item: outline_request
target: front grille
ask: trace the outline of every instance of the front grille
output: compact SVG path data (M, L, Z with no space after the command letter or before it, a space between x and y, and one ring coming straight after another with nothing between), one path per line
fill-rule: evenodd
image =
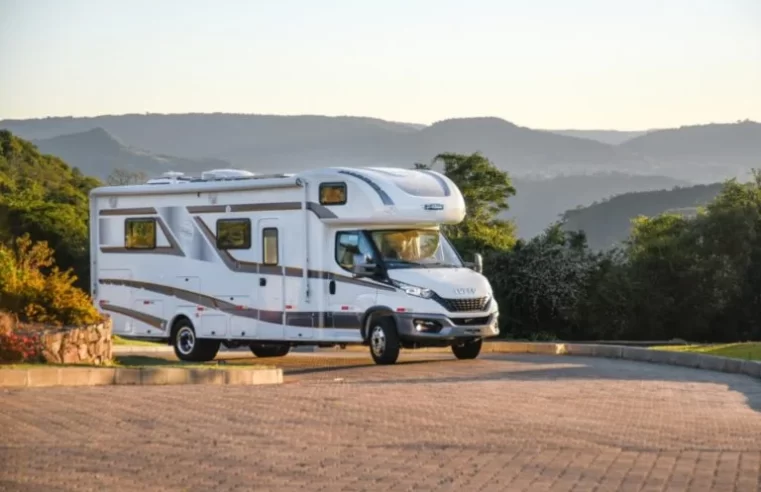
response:
M443 298L435 294L433 298L435 300L450 312L464 312L485 311L489 303L490 299L489 297L485 297L464 299L449 299Z
M486 325L489 320L489 316L473 318L450 318L453 324L460 326L481 325Z

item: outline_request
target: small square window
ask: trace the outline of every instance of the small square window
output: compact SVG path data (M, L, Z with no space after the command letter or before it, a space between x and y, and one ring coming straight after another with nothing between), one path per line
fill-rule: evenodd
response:
M222 250L241 249L251 249L251 221L247 218L236 218L234 219L219 219L216 224L217 228L217 248Z
M342 182L338 183L321 183L319 187L319 200L321 205L343 205L347 203L347 191L346 184Z
M155 249L156 245L156 220L153 218L129 218L125 220L125 248L130 249Z

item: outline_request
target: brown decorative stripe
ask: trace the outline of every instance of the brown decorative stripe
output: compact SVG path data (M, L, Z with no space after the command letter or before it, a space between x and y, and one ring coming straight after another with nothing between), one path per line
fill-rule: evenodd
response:
M285 211L290 210L302 210L302 202L273 202L271 203L241 204L221 205L210 205L188 206L187 209L190 214L226 213L228 206L231 212ZM140 208L104 209L99 211L99 215L104 216L147 215L153 215L157 214L156 209L151 207L144 207ZM337 215L326 207L314 202L307 202L307 209L313 212L318 218L325 219L337 218Z
M301 202L274 202L270 203L239 204L221 205L212 205L190 206L187 207L188 212L192 214L225 213L229 207L231 212L247 212L270 211L302 210L302 206ZM318 218L325 219L337 218L337 215L322 205L312 202L307 202L307 209L313 212Z
M234 204L226 205L187 206L188 212L192 214L211 213L226 213L228 206L231 212L244 212L267 211L301 210L301 202L275 202L273 203Z
M216 245L217 239L215 235L200 217L195 216L194 219L199 228L210 244L220 257L225 265L231 270L237 272L277 275L291 277L303 277L303 268L265 265L260 263L244 261L235 259L227 250L220 250ZM391 291L395 290L393 287L382 284L324 271L313 270L309 270L308 274L309 278L333 280L339 282Z
M326 207L322 205L312 202L307 202L307 209L315 213L318 218L323 219L330 219L337 218L337 215Z
M181 248L179 244L176 240L173 234L165 223L161 217L156 217L160 228L170 244L171 254L184 257L185 255Z
M100 284L121 286L146 290L168 296L177 298L192 304L203 306L211 309L230 310L236 310L236 305L219 299L214 297L187 290L159 284L128 279L111 279L106 278L98 280Z
M103 209L99 211L99 215L104 216L112 216L135 215L153 215L157 214L156 209L151 207L143 207L141 208L134 208L112 209Z
M239 306L217 298L186 290L158 284L127 279L100 279L99 283L105 285L112 285L142 289L163 295L176 298L211 309L220 310L230 315L249 318L275 324L281 324L285 321L285 325L309 328L323 328L328 324L328 328L343 329L360 329L361 313L331 312L289 312L262 310L244 306ZM111 310L138 319L154 326L156 322L167 322L146 314L105 303L102 308ZM164 329L163 325L156 328Z
M142 312L111 304L106 303L99 306L102 310L116 313L124 315L145 323L158 329L164 331L166 330L166 320Z

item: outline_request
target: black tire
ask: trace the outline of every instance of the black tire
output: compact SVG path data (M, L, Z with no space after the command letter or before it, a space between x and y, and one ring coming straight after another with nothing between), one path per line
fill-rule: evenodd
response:
M391 317L385 316L373 319L369 329L368 341L369 343L371 356L376 364L383 365L393 364L397 361L399 354L401 345L394 320Z
M204 339L197 339L193 325L187 319L181 319L176 324L173 331L172 344L175 354L180 360L190 362L205 362L213 360L216 356L219 350L220 344L220 340Z
M455 344L451 346L452 351L457 358L458 359L473 359L477 358L480 353L482 346L482 339L468 341L460 344Z
M278 357L286 356L290 350L290 345L286 344L251 344L250 347L251 352L257 357L261 358Z

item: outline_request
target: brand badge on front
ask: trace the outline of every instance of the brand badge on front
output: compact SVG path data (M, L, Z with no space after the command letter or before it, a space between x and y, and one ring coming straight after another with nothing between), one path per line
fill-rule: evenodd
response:
M474 294L475 294L476 290L475 288L455 288L454 290L455 294L459 295Z

